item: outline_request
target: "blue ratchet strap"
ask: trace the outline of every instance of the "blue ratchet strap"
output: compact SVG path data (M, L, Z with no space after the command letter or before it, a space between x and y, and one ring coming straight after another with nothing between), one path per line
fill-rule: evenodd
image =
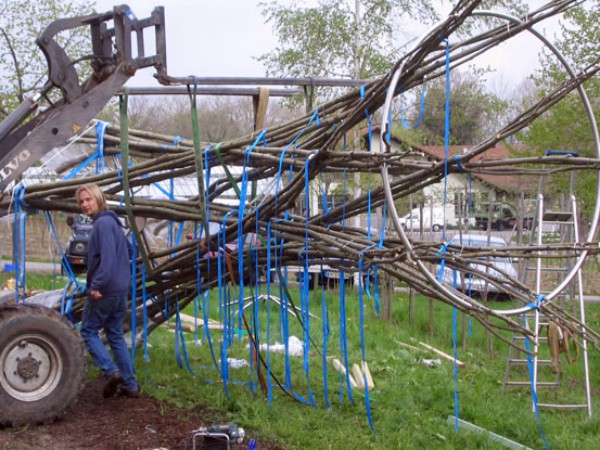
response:
M77 290L69 295L69 289L72 283L68 282L65 286L63 290L61 300L60 313L68 318L75 325L76 321L72 314L72 308L74 301L74 296L78 293Z
M344 362L344 366L346 369L345 380L342 374L340 374L340 396L339 394L340 404L343 400L343 389L342 380L345 381L347 394L352 404L354 404L354 400L352 392L352 387L350 383L350 369L348 352L347 335L346 324L347 320L346 313L346 298L345 283L340 283L340 354L342 355Z
M461 172L467 172L462 165L462 164L460 160L460 155L455 155L454 158L458 168ZM471 172L469 171L468 171L469 173Z
M375 310L377 315L380 315L381 312L380 307L379 284L379 276L378 278L379 264L374 264L371 270L369 271L373 273L373 293L375 301ZM380 235L378 240L377 247L380 250L382 250L385 236L385 226L382 226L382 228L380 231ZM385 202L382 209L382 224L386 224L387 208ZM368 285L371 283L368 276L367 278Z
M132 250L131 259L131 330L131 358L133 362L135 360L136 350L137 319L136 315L137 303L137 241L133 232L131 234L131 252Z
M13 258L15 265L15 280L16 302L19 303L25 300L26 284L26 221L28 212L23 210L23 206L28 206L24 199L25 191L25 187L20 183L15 189L15 205L14 222L15 226L14 239Z
M362 282L363 262L362 255L366 249L361 252L358 263L360 276L359 283L359 315L360 331L361 353L363 365L366 363L365 336L365 332L364 305L362 291ZM363 379L365 398L365 406L369 425L372 431L375 431L374 428L370 404L369 388L367 380L366 373L363 372ZM343 283L343 277L341 277L341 283Z
M147 301L146 278L146 268L145 264L142 264L141 267L142 299L143 323L143 336L144 358L145 362L149 363L150 360L148 350L148 318Z
M178 246L180 245L184 229L184 222L180 222L178 227L175 244Z
M400 111L401 121L404 127L409 130L416 129L420 126L424 116L425 104L426 93L425 84L422 84L421 95L420 108L418 117L417 122L413 127L406 121L404 111L404 105L403 98L404 97L400 96Z
M546 449L550 450L549 444L544 434L539 413L538 401L536 389L533 376L534 370L532 358L530 352L530 344L529 337L525 336L525 344L527 359L527 365L530 378L531 389L532 397L538 430L543 441ZM536 305L540 304L544 300L539 298L544 296L541 293L536 301ZM527 326L527 319L523 314L524 325ZM536 309L540 307L537 305Z
M525 306L538 311L539 311L542 304L544 300L544 294L539 294L535 301L530 303Z
M314 121L316 121L316 125L320 128L320 120L317 108L310 118L306 125L304 127L284 149L282 150L279 161L278 172L276 180L276 185L274 197L275 201L275 205L277 206L278 202L279 187L281 183L281 177L283 170L283 161L286 153L288 149L292 147L304 133L312 123ZM290 176L292 175L290 170Z
M267 253L266 276L266 288L267 302L271 300L271 246L271 220L269 220L267 224L267 238L266 247ZM271 309L269 305L267 308L267 317L266 321L267 325L266 330L266 341L268 346L271 341ZM267 376L267 397L270 406L273 401L273 389L271 376ZM266 357L267 373L271 374L271 352L268 350ZM258 225L258 219L257 221L257 227ZM258 278L257 280L257 286L258 284Z
M371 231L372 223L372 192L373 191L369 190L367 195L368 199L367 224L367 239L370 240L372 239ZM367 275L367 282L366 280L365 290L369 298L373 298L370 291L370 283ZM359 274L362 280L362 273Z
M304 328L304 354L303 356L307 387L311 405L316 406L310 383L309 351L310 349L310 318L309 283L305 281L303 294L301 298L301 305ZM309 187L310 181L309 174L311 161L309 157L305 163L304 173L305 183L306 215L310 218L310 202ZM305 277L308 278L309 270L309 236L308 219L305 222L305 261L304 263Z
M367 123L368 137L367 141L368 151L371 151L372 135L372 116L369 112L367 108L365 108L365 112ZM365 95L365 85L361 85L360 90L360 99L364 101Z
M446 262L446 255L448 244L446 241L440 248L436 254L436 256L440 256L441 254L440 263L440 270L438 276L438 281L441 283L443 279Z
M211 356L213 361L214 367L220 375L220 368L216 356L210 332L209 323L210 322L209 315L210 311L209 292L208 290L205 290L203 294L203 307L202 307L204 327L204 337L208 343Z
M76 177L80 171L89 165L92 161L96 160L96 174L104 172L105 165L104 162L104 139L105 131L109 123L101 121L96 123L96 132L97 146L96 151L87 157L86 159L73 169L62 179L66 180L70 180Z
M569 155L574 157L578 157L580 152L576 151L566 151L552 150L548 150L545 152L545 156L565 156Z
M177 346L177 341L180 340L181 344L181 354L183 355L183 359L186 368L191 375L195 377L197 376L190 364L187 351L184 332L181 321L179 305L179 300L176 303L176 337L176 348ZM180 356L178 352L178 357ZM180 360L177 361L180 363Z
M104 150L104 138L106 129L110 123L101 121L96 124L96 128L97 150L98 156L96 162L96 174L104 173L105 169Z
M227 236L226 235L226 221L230 215L234 214L234 211L229 211L224 217L218 234L217 247L218 282L219 306L219 317L223 325L223 341L229 344L231 336L230 335L232 326L231 326L228 306L229 302L228 293L224 282L226 270L224 254L226 251ZM223 364L221 360L221 366Z
M241 305L243 308L243 295L244 251L243 220L245 213L246 199L249 181L249 166L251 153L261 141L264 141L266 135L267 129L263 129L259 134L251 146L246 149L245 154L242 176L242 186L240 194L238 213L238 262L240 299ZM239 327L241 328L241 311Z

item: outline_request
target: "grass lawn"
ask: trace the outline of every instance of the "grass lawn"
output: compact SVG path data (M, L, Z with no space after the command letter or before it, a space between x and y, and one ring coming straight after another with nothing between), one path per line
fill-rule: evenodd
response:
M350 290L346 299L346 328L341 328L339 290L311 292L311 312L323 318L322 307L326 305L329 321L310 319L311 352L305 365L302 357L290 357L289 372L293 391L303 402L290 398L272 380L271 401L263 394L254 374L248 367L229 370L227 394L215 367L209 343L200 330L201 345L195 345L193 333L185 332L185 355L173 329L161 327L150 335L148 350L137 350L136 367L145 393L167 400L179 407L207 405L222 412L224 420L257 430L264 436L274 437L287 449L407 449L506 448L486 435L460 428L457 432L447 417L455 415L455 389L458 400L458 418L530 448L544 448L529 389L514 388L503 394L502 389L509 347L504 342L489 336L478 322L458 316L458 359L466 363L454 376L454 364L426 350L412 350L399 342L421 347L414 339L428 344L449 354L453 353L453 310L441 302L433 302L433 331L430 326L430 301L417 296L414 321L410 324L407 294L395 294L392 324L376 315L371 300L364 299L364 349L375 387L369 394L370 411L375 432L370 429L364 390L353 389L350 396L344 380L333 368L332 358L341 358L340 334L345 331L350 365L362 361L359 308L356 293ZM584 409L572 411L544 409L539 413L541 428L551 449L600 449L600 421L597 414L589 420ZM282 342L279 310L273 302L267 309L262 301L256 319L249 308L247 318L259 329L260 342ZM574 366L563 363L562 385L556 399L583 402L582 357ZM248 337L236 335L228 349L227 357L249 360ZM286 378L285 360L282 353L260 353L269 360L271 370L282 384ZM600 385L600 355L593 348L590 352L590 372L594 402ZM223 336L220 330L210 330L212 349L218 361ZM588 324L600 325L600 305L587 305ZM289 334L304 340L302 326L289 315ZM217 293L211 293L209 316L219 320ZM540 401L554 401L554 393L539 391ZM508 302L497 302L496 307L509 308ZM326 352L323 348L323 335L328 335ZM423 363L423 359L434 360L433 367ZM192 304L183 312L194 315ZM313 396L314 406L304 403Z

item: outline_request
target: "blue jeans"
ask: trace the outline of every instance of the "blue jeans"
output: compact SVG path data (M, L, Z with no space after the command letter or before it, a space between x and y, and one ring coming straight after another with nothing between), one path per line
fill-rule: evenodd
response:
M133 369L128 348L123 333L122 325L125 318L127 305L127 295L120 296L104 296L98 300L94 300L88 297L84 307L81 328L81 334L87 349L97 366L107 377L120 370L123 377L123 384L126 389L133 390L138 389L138 384L133 375ZM99 332L103 327L105 334L114 356L114 362L99 336Z

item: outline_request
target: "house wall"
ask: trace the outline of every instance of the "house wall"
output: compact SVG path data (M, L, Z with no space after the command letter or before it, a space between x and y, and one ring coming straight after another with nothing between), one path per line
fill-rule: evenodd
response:
M467 209L468 205L473 206L487 200L490 196L490 192L494 192L493 188L472 177L466 172L462 173L452 173L440 181L429 185L422 190L423 206L434 206L453 205L457 214L460 212L463 217L467 217ZM374 133L372 139L371 148L373 152L378 152L380 148L379 141L379 133ZM393 152L401 152L400 144L393 140L391 144ZM425 155L416 155L412 158L421 158L426 159ZM418 206L418 202L413 200L413 208Z

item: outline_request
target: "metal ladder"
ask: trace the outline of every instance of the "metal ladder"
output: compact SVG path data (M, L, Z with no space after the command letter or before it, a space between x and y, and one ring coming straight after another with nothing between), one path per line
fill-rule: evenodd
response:
M548 338L542 335L543 331L548 329L549 321L539 310L535 309L523 315L524 326L534 332L528 343L524 336L515 334L512 338L508 356L503 388L503 393L510 387L530 387L535 384L539 400L538 407L543 408L572 409L586 409L590 418L592 414L587 344L585 340L581 343L585 388L585 402L574 401L560 403L558 399L562 372L562 356L558 357L557 365L553 368L548 347ZM537 200L535 219L532 227L530 244L538 247L536 258L527 260L523 272L523 283L527 284L529 273L535 273L535 292L539 295L549 294L548 279L554 275L556 280L552 285L557 286L562 283L574 266L575 257L549 258L550 254L564 253L569 250L543 250L545 228L549 226L553 229L552 236L560 243L579 243L579 231L576 199L573 193L574 179L571 175L571 193L567 207L557 211L545 210L543 191L545 180L541 179ZM570 281L552 301L564 308L570 308L581 323L585 325L585 311L581 267L571 282ZM539 393L542 388L546 391L551 390L555 396L547 400L548 396ZM523 368L527 369L531 364L531 374L526 369L523 375ZM531 354L528 360L526 354L527 348ZM515 379L519 374L521 379Z

